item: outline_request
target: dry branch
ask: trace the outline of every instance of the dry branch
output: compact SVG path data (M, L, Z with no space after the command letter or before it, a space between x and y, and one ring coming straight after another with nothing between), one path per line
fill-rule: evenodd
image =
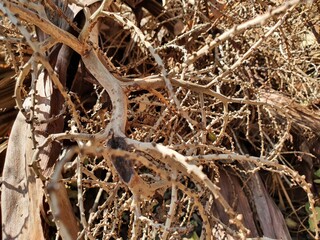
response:
M0 101L0 108L14 108L13 94L19 113L10 134L0 142L0 157L8 144L4 166L1 198L3 238L46 238L54 236L64 239L88 238L93 239L178 239L194 237L209 239L262 237L280 239L319 237L317 187L313 182L313 174L320 166L316 158L320 156L316 142L319 137L319 47L316 26L319 21L319 3L309 4L296 0L269 3L244 1L225 4L217 1L163 1L163 5L152 1L41 1L5 0L0 3L1 23L0 33L1 51L0 73L11 68L10 77L0 74L0 92L10 96ZM295 202L289 197L292 191L303 197ZM300 165L307 165L311 172L304 176ZM7 119L7 115L9 111L0 109L0 119ZM289 220L296 222L300 228L290 229ZM275 192L270 191L269 179L273 179ZM14 89L13 75L16 79ZM8 121L6 129L11 127Z

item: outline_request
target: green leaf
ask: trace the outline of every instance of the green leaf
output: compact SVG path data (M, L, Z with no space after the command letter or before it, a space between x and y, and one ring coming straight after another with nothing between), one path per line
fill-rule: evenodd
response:
M320 223L320 207L315 207L316 213L315 212L316 216L316 223L314 223L312 216L312 214L309 215L309 221L308 219L309 225L309 230L310 230L314 232L315 230L315 226L318 225L319 221Z
M318 177L319 179L320 177L320 167L318 170L314 172L314 175Z
M306 212L309 214L311 214L310 208L310 204L308 201L305 206Z
M316 179L315 178L314 183L320 184L320 179Z
M216 137L215 133L211 132L210 131L207 135L208 139L213 142L217 139L217 135Z
M285 220L286 223L289 228L294 229L298 227L298 223L291 218L287 217Z

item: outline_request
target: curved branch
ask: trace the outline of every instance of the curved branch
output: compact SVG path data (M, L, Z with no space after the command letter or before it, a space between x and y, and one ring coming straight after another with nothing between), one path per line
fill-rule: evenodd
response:
M104 88L107 92L112 102L113 112L110 122L104 131L96 136L98 140L104 140L109 135L109 131L112 129L113 133L117 136L124 136L124 132L127 119L127 97L124 92L119 82L105 67L101 62L95 51L91 50L85 55L81 57L86 67L89 71Z
M0 9L9 9L13 14L18 15L21 20L32 23L36 26L40 28L44 32L51 36L56 40L70 47L79 54L83 55L86 49L86 45L82 44L78 39L71 34L54 25L53 23L44 18L42 18L36 13L25 8L23 8L14 3L8 1L4 1L4 3L0 3ZM27 41L31 41L29 38Z

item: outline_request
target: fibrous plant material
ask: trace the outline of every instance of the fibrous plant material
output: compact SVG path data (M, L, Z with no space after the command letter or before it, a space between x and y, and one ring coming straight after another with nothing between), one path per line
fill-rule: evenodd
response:
M0 157L3 161L1 203L3 239L48 239L53 237L65 239L242 239L262 237L274 239L307 238L319 238L318 217L318 186L313 180L320 165L318 141L319 99L319 3L310 1L230 1L172 0L168 1L52 0L41 1L3 0L0 4L1 21L0 36L0 75L0 118L1 134Z

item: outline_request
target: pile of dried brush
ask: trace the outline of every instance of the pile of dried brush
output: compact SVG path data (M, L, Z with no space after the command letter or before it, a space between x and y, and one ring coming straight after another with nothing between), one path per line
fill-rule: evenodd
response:
M80 0L46 1L4 0L0 2L0 155L2 178L1 202L3 239L48 239L53 237L67 239L245 239L261 236L276 239L304 238L319 238L320 203L318 199L320 158L319 134L320 124L320 45L320 1L235 1L169 0L165 1L145 0L110 1Z

